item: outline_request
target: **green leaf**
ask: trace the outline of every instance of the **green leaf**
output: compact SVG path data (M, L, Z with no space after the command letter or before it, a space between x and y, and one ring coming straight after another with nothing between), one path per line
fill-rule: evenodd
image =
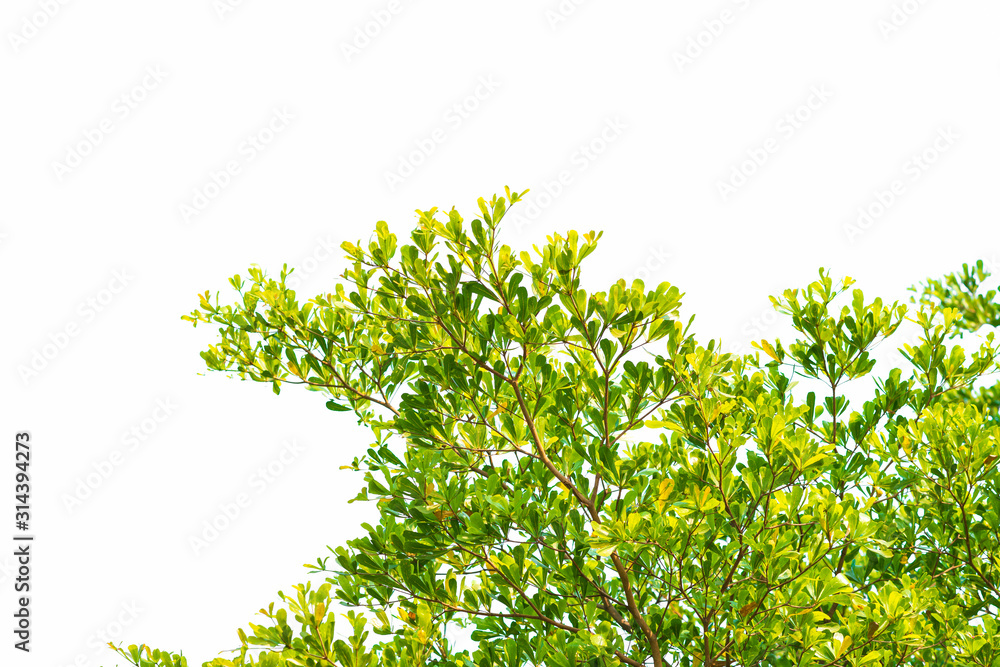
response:
M862 665L881 659L882 655L881 650L873 650L863 656L857 664Z

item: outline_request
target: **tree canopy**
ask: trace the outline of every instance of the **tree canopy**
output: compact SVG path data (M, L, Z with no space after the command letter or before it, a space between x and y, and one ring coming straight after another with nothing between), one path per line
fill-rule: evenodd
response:
M753 355L724 354L718 341L699 342L680 313L682 294L674 285L617 282L604 291L585 292L580 270L602 234L558 233L528 253L501 244L501 220L523 194L509 191L480 201L476 218L467 223L455 209L417 211L418 223L404 244L380 221L370 241L343 244L351 265L333 291L304 300L286 285L287 266L275 279L256 266L228 281L238 296L229 306L207 292L186 320L218 326L219 339L201 354L208 368L270 385L276 394L294 384L323 393L329 410L350 412L372 433L371 447L345 468L363 472L364 486L354 500L377 501L379 523L308 567L325 581L301 584L262 611L262 620L239 632L241 649L206 666L441 666L614 665L695 666L1000 665L1000 473L998 469L998 346L990 329L1000 323L1000 312L982 262L917 286L909 303L883 303L822 269L814 282L770 299L795 330L794 340L757 340ZM908 319L922 334L901 349L908 366L875 373L874 347L894 338ZM178 654L135 646L115 649L134 665L185 666ZM338 605L348 605L349 638L334 637ZM466 647L452 639L465 631Z

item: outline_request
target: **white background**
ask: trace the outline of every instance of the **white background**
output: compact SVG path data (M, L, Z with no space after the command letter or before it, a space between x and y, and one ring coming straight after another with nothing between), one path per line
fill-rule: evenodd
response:
M504 235L519 250L567 228L606 231L585 280L595 289L623 276L678 285L703 337L721 337L728 349L779 333L767 296L808 283L821 265L854 277L869 296L905 300L907 286L1000 251L996 224L1000 103L996 3L900 0L649 2L474 2L411 0L348 3L186 0L167 2L5 0L0 15L0 170L0 263L4 288L1 434L10 444L16 429L33 433L33 649L29 656L13 650L12 546L0 548L0 664L56 667L116 664L97 637L185 651L194 666L237 644L236 632L282 590L307 579L302 565L359 533L372 508L345 504L360 488L360 477L340 469L370 442L349 414L324 410L322 396L290 388L277 398L267 386L206 374L198 353L213 340L213 329L180 321L206 289L233 298L226 279L254 262L275 273L284 261L300 269L302 294L329 290L344 266L340 242L365 240L382 218L402 237L411 229L414 208L457 207L471 220L478 196L532 188ZM196 554L189 540L242 492L252 500L226 530ZM13 528L13 445L7 445L0 469L0 540L9 543ZM106 479L93 476L116 450L121 454ZM283 442L303 450L279 465ZM240 172L228 179L218 175L232 160ZM258 469L281 470L262 485ZM859 225L859 206L875 213Z

